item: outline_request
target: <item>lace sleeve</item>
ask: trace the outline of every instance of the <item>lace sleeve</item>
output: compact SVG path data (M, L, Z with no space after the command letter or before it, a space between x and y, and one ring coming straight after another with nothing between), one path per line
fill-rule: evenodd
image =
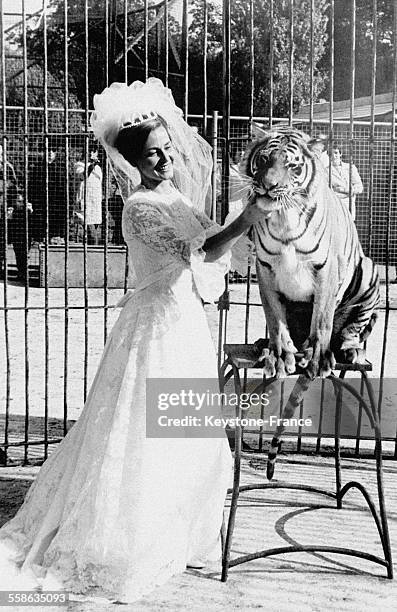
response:
M135 200L126 206L123 212L123 233L126 240L130 238L137 238L156 251L165 255L168 254L183 260L186 263L190 265L191 253L201 247L205 240L205 232L203 231L193 238L188 236L184 230L182 224L177 224L161 203Z
M209 218L206 214L201 212L196 209L192 208L191 210L194 215L196 218L200 223L205 230L207 230L213 228L221 229L219 225L214 221Z

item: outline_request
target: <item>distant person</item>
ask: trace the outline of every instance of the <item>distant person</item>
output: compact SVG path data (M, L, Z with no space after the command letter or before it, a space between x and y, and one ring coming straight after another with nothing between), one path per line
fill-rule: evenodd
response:
M4 209L6 209L7 221L9 223L18 194L17 180L13 166L7 161L6 166L6 183L4 180L4 163L3 148L0 143L0 200L1 204L0 219L0 273L2 273L4 264L6 243L6 236L4 214ZM4 200L5 196L7 200L5 205Z
M81 179L77 194L77 202L80 212L79 217L82 222L86 221L87 227L87 234L88 244L94 245L99 244L101 231L102 217L102 185L103 175L99 159L98 148L94 147L90 149L90 157L87 169L85 169L85 164L82 160L75 163L75 172Z
M351 164L351 203L349 200L349 196L350 192L349 188L350 178L350 164L342 161L342 155L340 150L338 147L334 147L332 151L331 166L331 184L332 188L337 194L342 202L344 202L350 211L354 221L355 220L356 214L356 204L355 206L356 195L363 193L363 186L361 178L355 165Z
M40 242L44 242L46 231L46 177L44 159L44 153L40 152L35 159L31 159L28 175L28 198L31 203L33 208L32 221L32 237L34 241Z
M108 205L108 210L113 224L112 243L116 245L120 245L125 244L122 234L122 217L123 205L124 205L117 182L112 174L110 181L110 195Z
M48 213L49 223L48 231L50 242L54 244L59 244L64 242L66 231L65 209L66 205L66 176L67 170L64 157L60 149L54 146L49 150L48 169L48 193L49 209Z
M12 214L9 219L9 242L13 245L19 281L25 282L27 277L27 268L30 248L32 240L30 222L33 210L31 202L27 202L27 218L25 210L25 203L21 194L19 194L14 205Z
M26 228L26 222L25 203L19 189L15 171L11 163L7 161L6 166L6 184L4 184L4 163L3 148L0 144L0 199L3 205L6 196L6 208L8 232L6 237L4 218L4 210L1 211L0 220L0 272L3 273L3 269L6 244L12 244L14 249L17 269L19 280L25 281L27 274L27 269L26 252L29 251L31 243L29 223L28 218L28 228ZM32 212L32 207L29 202L27 205L28 216L29 218Z

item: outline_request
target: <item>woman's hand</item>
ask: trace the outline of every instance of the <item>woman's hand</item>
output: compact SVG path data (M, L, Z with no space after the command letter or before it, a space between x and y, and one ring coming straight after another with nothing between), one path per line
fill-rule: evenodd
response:
M242 214L244 220L248 225L249 227L264 218L268 218L271 214L271 209L275 203L271 199L261 195L253 194L249 199L247 205L243 211Z
M220 257L228 250L232 247L235 242L239 239L241 235L247 232L254 223L270 215L269 207L272 203L271 200L262 196L256 197L251 196L246 207L238 217L227 226L222 229L221 231L207 239L202 249L207 252L205 261L214 261Z

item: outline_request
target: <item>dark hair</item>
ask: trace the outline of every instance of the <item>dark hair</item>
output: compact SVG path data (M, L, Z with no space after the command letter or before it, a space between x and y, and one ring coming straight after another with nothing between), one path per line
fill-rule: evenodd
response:
M132 126L121 129L118 134L115 141L114 146L119 152L130 164L135 165L142 153L145 144L151 132L158 127L167 127L165 123L159 116L150 121L145 122L137 126Z

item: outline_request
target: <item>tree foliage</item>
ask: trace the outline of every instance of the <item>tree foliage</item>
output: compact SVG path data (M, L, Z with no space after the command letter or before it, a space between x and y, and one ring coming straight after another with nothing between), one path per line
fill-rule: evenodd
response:
M65 78L69 89L69 107L91 108L93 95L105 87L107 81L124 80L126 71L128 81L144 78L143 0L127 0L127 23L125 23L125 0L88 0L88 25L85 16L85 1L78 0L49 0L46 21L49 104L58 106L63 102ZM254 115L265 115L269 113L272 98L274 116L285 116L289 113L290 0L273 1L274 11L272 24L270 18L270 2L253 0L254 20ZM231 9L231 114L248 115L250 107L250 2L246 0L232 0ZM310 19L311 0L295 0L293 28L294 53L293 70L294 111L310 99L311 28ZM207 73L208 97L208 110L222 110L224 91L222 76L223 55L222 42L223 17L221 0L207 0L208 18ZM189 0L189 113L202 113L204 106L203 53L204 36L203 25L203 0ZM329 0L315 0L313 20L313 96L315 101L329 96L330 48ZM335 0L335 99L349 98L351 69L350 54L351 23L350 4L342 0ZM372 0L356 0L356 96L370 95L369 68L371 61L373 35L372 18ZM392 90L392 38L393 4L388 0L378 0L377 75L377 93ZM169 15L169 83L179 104L183 103L183 42L180 3L178 11L172 3ZM27 50L30 81L39 81L44 72L44 19L27 32ZM164 77L164 23L160 23L149 30L149 75ZM18 79L8 83L10 104L19 104L22 90ZM28 103L43 105L43 87L30 87ZM273 40L273 78L272 97L270 90L270 41ZM149 24L157 13L150 5L159 5L159 0L149 0ZM123 34L126 28L130 44L125 61ZM21 34L17 30L11 43L22 45ZM67 6L67 31L65 27L65 1ZM106 6L108 10L108 30L105 23ZM65 61L65 42L68 55L67 67Z
M355 18L356 26L355 31L356 45L355 64L355 97L368 96L371 92L371 81L370 74L372 63L373 45L374 37L373 0L357 0ZM349 3L344 0L335 0L335 67L334 100L348 99L350 95L352 67L351 59L352 17ZM393 85L393 3L388 0L377 0L377 31L376 47L377 55L376 78L376 93L380 94L392 91ZM322 63L323 68L327 70L330 60L328 49Z
M270 3L259 0L253 0L254 28L253 32L254 46L254 115L268 115L270 104L270 54L271 36L273 40L273 112L279 116L289 114L289 83L290 29L289 0L274 1L274 11L272 24L270 18ZM249 114L250 77L250 3L245 0L234 0L231 4L231 106L232 114ZM310 94L310 82L309 75L311 50L310 39L311 33L310 18L310 0L302 0L295 4L293 16L293 40L294 50L293 71L294 109L297 110L302 103L308 102ZM208 2L208 47L209 107L215 109L221 109L223 92L220 80L223 59L222 48L222 4L213 0ZM326 85L326 72L319 67L319 63L325 52L327 40L327 14L328 0L316 0L313 19L314 52L313 56L314 74L314 97L317 98ZM192 73L200 74L202 66L203 34L203 0L193 0L193 17L190 48ZM195 78L192 84L191 99L191 108L198 112L201 86L200 78Z

